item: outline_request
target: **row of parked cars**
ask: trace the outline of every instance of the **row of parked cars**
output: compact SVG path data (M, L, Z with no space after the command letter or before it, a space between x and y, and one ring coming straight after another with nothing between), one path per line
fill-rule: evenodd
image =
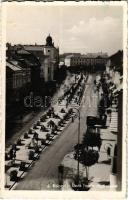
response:
M38 142L40 139L38 136L37 132L36 134L36 129L38 129L40 125L44 133L45 132L46 132L48 128L47 126L41 125L41 122L45 122L46 121L48 116L51 117L49 116L53 117L54 113L55 115L54 111L48 110L48 112L40 117L40 121L39 119L33 126L33 128L31 128L27 131L29 132L24 133L24 139L26 139L30 138L30 135L32 135L34 140L38 141L36 142L33 148L28 146L27 146L29 150L28 155L28 160L34 161L39 155L41 151L41 149L39 145L38 146ZM12 161L12 167L14 163L16 158L16 152L18 148L22 145L22 139L18 139L16 144L13 144L9 152L5 154L5 160L9 160ZM73 113L73 109L70 108L67 113L62 107L61 111L63 114L63 118L59 118L58 126L57 124L55 127L56 129L56 133L60 128L60 127L64 125L64 123L70 119ZM10 181L18 182L18 171L16 170L12 170L10 173ZM50 140L52 136L54 136L53 132L50 133L52 134L48 133L46 135L46 139L41 139L41 145L45 146L47 143L46 141ZM21 171L25 171L27 170L26 163L25 161L22 161L19 166L19 170ZM52 129L53 125L55 125L55 124L51 119L48 124L49 126L51 125L50 129L55 131L55 129ZM5 169L8 170L8 169L9 168ZM36 154L36 158L35 156Z

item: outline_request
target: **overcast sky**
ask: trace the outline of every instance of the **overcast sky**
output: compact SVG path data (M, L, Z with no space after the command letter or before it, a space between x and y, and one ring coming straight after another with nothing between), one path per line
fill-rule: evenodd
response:
M6 34L7 38L7 42L14 44L20 43L21 44L35 44L33 43L41 44L45 44L45 39L49 33L53 38L55 45L60 47L60 53L67 52L78 52L82 53L93 52L100 52L98 51L108 52L109 55L113 53L122 48L122 24L123 10L121 6L72 6L37 6L11 5L7 7L7 30Z

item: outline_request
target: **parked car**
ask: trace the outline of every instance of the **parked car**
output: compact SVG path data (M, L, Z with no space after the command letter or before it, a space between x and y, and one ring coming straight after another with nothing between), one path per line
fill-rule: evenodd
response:
M92 116L87 116L87 118L86 122L87 126L95 126L96 124L101 125L102 125L102 120L100 118Z

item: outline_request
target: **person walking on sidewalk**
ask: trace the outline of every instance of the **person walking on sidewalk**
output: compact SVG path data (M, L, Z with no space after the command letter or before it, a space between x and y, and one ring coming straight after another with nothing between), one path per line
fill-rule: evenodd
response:
M100 139L99 137L99 142L97 146L98 146L98 147L99 153L101 148L102 142L101 137Z
M72 124L74 121L74 116L72 116Z
M63 185L63 179L64 171L64 167L61 163L58 167L58 181L59 185Z

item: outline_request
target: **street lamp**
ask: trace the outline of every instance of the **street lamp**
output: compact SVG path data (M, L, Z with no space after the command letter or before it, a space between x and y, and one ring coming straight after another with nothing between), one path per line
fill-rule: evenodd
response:
M78 158L77 169L77 173L78 183L79 181L79 151L80 137L80 112L79 108L73 107L73 109L76 109L78 113L78 118L79 122L78 127L78 153L77 151Z
M77 176L79 182L79 151L80 137L80 112L79 107L80 109L79 105L78 108L77 108L73 106L69 106L69 108L76 109L78 114L78 118L79 122L78 127L78 154L77 152L78 158L77 171ZM75 116L76 116L76 115L75 114Z

